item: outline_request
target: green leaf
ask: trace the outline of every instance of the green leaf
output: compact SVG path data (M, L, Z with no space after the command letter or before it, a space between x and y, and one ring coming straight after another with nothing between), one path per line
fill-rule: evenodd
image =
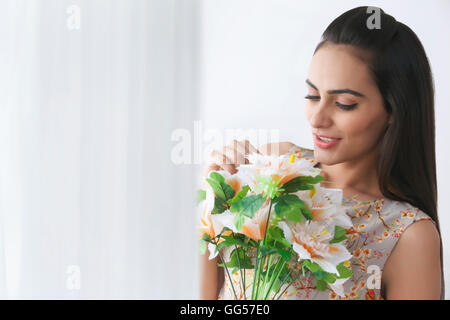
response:
M217 172L213 171L212 170L209 177L214 180L220 183L221 182L225 182L225 178L222 175Z
M320 270L322 270L320 266L316 263L309 260L304 260L303 265L313 273L317 273Z
M251 195L239 200L234 203L233 204L230 209L231 212L237 212L246 216L252 219L256 211L260 209L265 200L261 194L257 194L259 195Z
M301 210L297 207L293 207L285 211L285 215L287 220L294 222L300 222L304 219L302 219L303 216Z
M314 274L316 278L316 279L321 280L324 278L324 274L326 273L321 270L319 270L315 273Z
M216 214L224 212L227 208L228 208L226 203L223 199L216 197L214 200L214 207L211 212L212 214Z
M339 226L335 226L334 235L333 239L329 241L330 244L335 243L341 242L342 241L346 239L346 229Z
M328 283L334 283L336 280L336 275L331 273L325 272L324 273L323 280L327 282Z
M316 283L317 290L322 291L323 291L327 288L327 284L326 281L322 280L317 280Z
M202 201L206 199L206 191L201 189L198 189L197 192L197 197L196 199L197 205L202 202Z
M301 208L302 215L308 220L313 220L313 216L309 208L305 205L305 206Z
M276 242L281 244L286 247L291 247L291 245L286 239L284 235L284 233L282 229L278 227L269 227L267 230L267 241L269 242L276 241Z
M241 190L231 199L227 200L227 204L231 205L239 200L243 199L247 194L249 190L250 192L250 188L248 185L244 185Z
M285 216L286 212L292 209L293 208L299 208L300 204L301 201L297 195L290 194L288 195L283 195L277 198L275 202L276 204L274 208L275 212L278 217L282 218Z
M277 250L278 249L267 246L265 246L261 245L260 248L260 252L262 256L267 255L269 255L277 252Z
M237 248L232 251L230 255L230 261L226 262L226 266L230 268L236 268L237 270L242 269L253 269L254 267L250 258L245 254L243 249L239 248Z
M234 235L227 236L223 236L221 237L225 240L221 242L217 245L218 250L224 246L229 246L238 245L245 248L249 247L249 244L244 241L244 239L240 239L238 236L238 234L234 234Z
M236 192L235 191L225 180L225 178L220 174L218 172L212 171L210 174L210 178L213 179L219 183L223 191L224 191L226 201L227 200L233 198Z
M290 262L292 255L292 253L291 252L287 250L277 249L277 253L279 253L282 258L287 262Z
M300 190L310 190L314 189L314 184L316 184L323 180L324 178L325 177L319 175L314 177L308 176L300 176L292 179L283 185L284 191L284 193L292 193L296 192Z
M211 242L211 238L210 238L209 234L205 233L203 233L202 238L202 240L209 242Z
M245 216L243 214L239 213L235 215L234 222L235 226L238 231L240 231L245 221Z
M268 239L271 239L279 241L285 239L284 236L283 230L279 227L269 227L267 230L267 235Z
M213 171L210 174L210 178L205 179L209 184L213 190L216 196L217 197L226 202L228 200L234 197L235 193L234 189L226 182L224 177L218 173Z
M324 180L325 178L325 177L318 175L316 176L302 176L300 177L303 182L311 184L316 184Z
M277 198L275 208L275 214L280 218L286 217L289 220L296 222L302 222L302 214L306 219L310 220L312 219L312 215L310 211L305 204L297 195L293 194L286 194L288 195L283 195Z
M216 197L221 199L225 200L225 194L223 190L222 189L220 182L210 178L207 178L206 180L213 190Z
M202 255L205 254L207 247L207 242L205 240L201 239L200 238L198 246L200 254Z
M350 268L345 267L344 262L342 262L336 266L337 269L339 274L337 278L341 279L346 278L348 278L352 276L352 272Z

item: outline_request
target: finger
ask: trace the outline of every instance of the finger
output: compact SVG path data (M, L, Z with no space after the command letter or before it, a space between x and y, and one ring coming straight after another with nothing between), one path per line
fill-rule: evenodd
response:
M245 156L246 162L244 163L250 163L249 158L248 160L248 155L253 153L262 154L259 150L258 150L247 140L242 140L244 141L240 141L241 146L245 149Z
M233 174L237 172L236 167L231 160L231 159L228 158L226 154L217 150L214 150L211 155L212 161L212 163L216 164L221 167L220 168L229 172Z
M253 146L250 142L249 140L244 140L243 142L246 149L247 151L248 149L248 153L256 153L261 154L258 149Z
M232 162L232 164L234 164L237 166L241 164L245 164L245 154L238 151L237 148L234 148L230 146L225 146L227 147L224 147L223 151Z
M248 148L246 149L244 145L241 141L233 140L226 146L228 147L238 151L238 153L241 154L243 161L237 161L237 163L242 163L247 164L248 162L248 158L247 160L246 156L248 153Z
M243 160L244 161L239 163L249 164L249 161L247 157L248 153L248 148L246 151L245 145L243 143L239 142L236 140L234 140L236 145L236 147L235 147L242 156Z

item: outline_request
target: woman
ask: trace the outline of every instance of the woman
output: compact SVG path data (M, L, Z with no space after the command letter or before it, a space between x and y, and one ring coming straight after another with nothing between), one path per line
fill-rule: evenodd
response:
M305 114L311 126L315 145L314 152L287 142L262 146L258 151L264 153L273 153L275 148L281 154L298 151L315 158L323 176L332 183L321 186L342 189L354 227L355 233L348 242L348 248L354 257L351 265L354 276L345 285L343 299L444 299L442 263L442 248L437 211L433 80L425 52L418 38L412 30L381 10L380 29L369 29L366 23L368 18L367 7L359 7L346 12L333 21L324 32L312 59L306 84L307 90ZM228 298L229 283L217 265L217 260L208 261L207 254L202 258L201 297L205 299ZM234 173L238 165L245 162L244 155L256 151L248 142L235 142L212 153L206 171L224 169ZM331 289L320 293L312 287L297 286L283 298L312 299L340 298Z

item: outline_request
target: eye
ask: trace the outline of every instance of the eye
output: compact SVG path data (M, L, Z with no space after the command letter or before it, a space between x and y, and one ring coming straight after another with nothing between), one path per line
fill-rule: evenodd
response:
M352 110L356 108L358 104L357 103L351 104L343 104L338 102L334 103L340 108L344 110Z
M314 101L320 100L320 96L309 95L309 94L305 96L305 99L315 100Z

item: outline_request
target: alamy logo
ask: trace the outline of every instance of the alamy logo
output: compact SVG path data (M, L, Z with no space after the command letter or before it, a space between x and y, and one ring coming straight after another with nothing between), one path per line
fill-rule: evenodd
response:
M377 29L381 29L381 9L376 7L368 7L366 13L370 14L371 13L373 14L369 16L366 22L366 25L369 30Z
M66 281L66 288L70 290L79 290L81 287L81 274L80 267L77 265L71 265L67 267L66 272L67 276Z
M367 282L367 288L370 289L380 289L381 287L381 271L378 265L369 265L367 269L367 273L372 274L368 277Z
M79 30L81 27L81 9L79 6L75 5L71 5L67 8L66 13L68 14L67 21L67 28L70 30Z

